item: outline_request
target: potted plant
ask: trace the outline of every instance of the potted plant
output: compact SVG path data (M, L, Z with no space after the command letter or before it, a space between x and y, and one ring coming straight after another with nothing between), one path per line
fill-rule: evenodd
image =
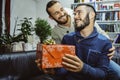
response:
M30 33L35 30L34 29L32 26L32 22L30 20L33 18L26 18L26 16L23 20L19 20L21 21L21 23L17 25L22 27L19 29L18 30L22 32L16 35L15 34L15 33L12 35L5 30L4 32L5 33L1 35L0 38L0 51L1 53L8 52L12 52L12 47L14 42L18 42L22 41L26 43L28 42L28 36L33 34ZM16 29L16 26L15 27Z
M35 20L35 31L36 35L40 38L40 43L43 43L47 38L47 37L51 35L51 27L49 23L45 20L40 18L37 18L36 22Z
M26 16L23 20L19 20L22 22L19 24L17 24L21 26L21 28L17 30L21 31L21 33L17 35L21 36L19 35L21 35L23 39L22 39L26 44L28 41L28 36L33 34L30 32L34 31L34 27L33 29L31 19L33 18L26 18Z
M21 27L20 29L16 29L20 31L19 35L18 33L19 37L21 37L21 40L20 41L22 42L15 44L15 46L22 45L23 51L32 50L32 44L28 42L31 40L28 38L32 37L33 34L32 33L34 30L31 20L33 18L29 18L25 17L21 20L20 19L20 24L17 25ZM24 43L23 44L23 42L24 42ZM21 50L22 50L22 49L21 48Z
M18 41L22 40L21 37L21 35L13 36L5 30L5 33L0 36L0 53L11 52L12 52L12 43L16 42L20 42Z
M1 34L0 39L0 53L11 52L11 45L13 38L9 33L8 34L6 30L5 29L5 34Z

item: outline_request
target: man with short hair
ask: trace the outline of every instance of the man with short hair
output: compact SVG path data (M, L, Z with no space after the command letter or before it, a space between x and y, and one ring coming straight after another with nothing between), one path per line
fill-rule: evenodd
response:
M50 18L54 20L58 23L54 28L52 31L52 36L55 41L59 44L60 44L62 39L65 34L72 32L74 32L74 26L73 21L74 23L73 16L68 15L68 14L64 9L60 3L61 2L57 1L54 0L49 2L48 3L46 7L46 10L49 15ZM110 61L110 66L115 66L111 68L115 69L117 68L118 70L120 68L116 63L111 60ZM114 53L108 54L108 56L112 57L110 55ZM115 71L119 74L120 74L120 71ZM101 29L98 25L97 27L100 29ZM98 32L100 32L99 30ZM111 51L110 49L109 51ZM95 26L96 28L96 25ZM112 50L113 52L113 49Z
M50 1L47 3L46 10L49 16L50 19L51 17L51 19L56 21L57 23L57 24L52 30L52 37L58 45L59 44L60 44L62 39L65 34L72 32L74 32L74 15L69 15L67 12L62 6L59 1L53 0L51 1ZM120 79L120 66L114 62L115 61L110 60L110 67L112 67L117 73L117 74L119 77ZM98 32L104 35L108 38L108 36L99 26L95 21L95 24L94 24L97 29ZM112 47L114 48L109 49L109 52L112 52L108 54L109 59L110 59L112 58L114 54L114 49L116 48Z
M109 59L107 56L107 55L109 52L109 50L112 46L112 44L110 40L101 34L97 32L96 27L95 29L94 25L96 14L96 12L92 5L85 4L78 4L74 11L75 29L77 31L68 34L63 37L62 44L73 45L75 45L76 49L76 56L70 55L71 54L67 54L63 57L62 66L63 64L64 68L59 69L57 73L64 76L65 74L65 80L114 80L118 80L118 78L116 75L116 73L110 69L109 64ZM108 76L108 75L112 76L110 79Z

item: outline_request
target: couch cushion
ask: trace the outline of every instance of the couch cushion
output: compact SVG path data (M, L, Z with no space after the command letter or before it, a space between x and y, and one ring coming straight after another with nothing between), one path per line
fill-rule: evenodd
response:
M6 75L10 74L9 73L11 63L10 58L11 57L7 55L9 54L0 54L0 77Z
M37 66L36 65L35 61L36 57L36 51L29 51L27 52L12 53L4 54L0 54L0 66L1 64L0 69L0 77L1 75L4 76L10 76L10 78L13 78L15 80L19 80L28 79L28 78L36 76L41 74L41 73Z

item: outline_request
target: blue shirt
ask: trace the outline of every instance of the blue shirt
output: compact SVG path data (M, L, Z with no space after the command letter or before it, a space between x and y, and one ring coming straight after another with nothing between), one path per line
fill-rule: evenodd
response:
M66 80L97 80L101 79L100 80L105 78L108 73L109 67L108 68L109 64L109 57L108 59L107 55L109 52L109 50L112 46L111 42L104 36L103 35L98 33L96 30L96 28L94 28L94 30L89 36L85 38L80 35L80 32L73 32L66 35L64 37L62 41L63 44L74 45L76 46L76 54L84 63L83 67L81 72L70 72L62 68L58 70L58 73L62 75L65 75L66 73Z

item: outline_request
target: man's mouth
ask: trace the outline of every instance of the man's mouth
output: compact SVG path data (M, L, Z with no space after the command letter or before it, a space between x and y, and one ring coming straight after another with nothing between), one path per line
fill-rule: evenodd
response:
M78 23L82 20L78 19L74 21L76 22L74 23Z
M67 16L65 15L62 16L58 18L61 19Z

